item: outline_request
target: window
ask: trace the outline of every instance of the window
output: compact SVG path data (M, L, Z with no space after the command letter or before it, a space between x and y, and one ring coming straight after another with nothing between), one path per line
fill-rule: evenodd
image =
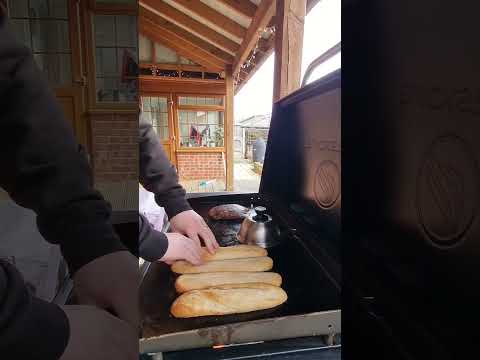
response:
M223 106L223 97L204 97L200 96L196 97L186 97L180 96L179 99L179 105L212 105Z
M178 119L180 135L180 147L206 148L215 148L224 147L224 98L219 96L178 96Z
M136 77L137 73L138 54L137 45L137 17L126 15L100 15L96 14L93 20L95 48L96 78L96 98L98 102L135 102L137 99L137 81Z
M209 147L211 148L224 146L224 125L223 112L217 111L196 111L180 110L179 113L180 135L180 147Z
M14 32L22 42L32 50L35 59L40 68L45 72L48 79L51 84L56 87L68 85L72 83L71 54L68 7L68 0L9 0L8 5L11 22Z
M170 136L169 135L168 112L168 102L166 97L142 97L143 109L143 114L151 123L154 129L158 135L161 140L168 140Z

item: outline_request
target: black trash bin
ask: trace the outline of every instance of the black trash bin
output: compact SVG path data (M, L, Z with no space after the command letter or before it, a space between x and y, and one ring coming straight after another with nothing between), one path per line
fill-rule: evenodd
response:
M253 144L253 149L252 154L253 162L258 162L263 164L265 155L266 147L266 143L264 139L262 138L258 138Z

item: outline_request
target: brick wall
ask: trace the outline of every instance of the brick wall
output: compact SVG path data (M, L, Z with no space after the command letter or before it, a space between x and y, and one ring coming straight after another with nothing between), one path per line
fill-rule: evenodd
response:
M177 166L179 177L184 180L194 180L225 179L225 164L221 153L177 153Z
M91 136L92 148L92 160L94 169L95 181L113 181L138 180L138 114L93 114L91 118L92 138Z

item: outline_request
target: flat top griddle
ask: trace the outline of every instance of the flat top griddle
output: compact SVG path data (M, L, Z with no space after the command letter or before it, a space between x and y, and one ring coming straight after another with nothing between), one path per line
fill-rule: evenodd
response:
M283 281L282 287L287 293L289 298L286 303L272 309L234 315L202 317L186 319L176 319L170 313L170 306L178 295L175 291L174 283L177 276L170 269L168 265L161 263L152 263L144 278L140 290L140 311L142 319L142 338L147 338L174 333L248 321L339 309L340 305L340 293L319 267L315 261L302 245L294 237L285 236L278 246L268 249L269 255L274 260L274 271L282 275ZM204 198L192 203L195 210L204 217L215 234L221 246L233 245L237 243L234 237L240 226L241 221L215 221L208 219L207 213L210 208L221 203L218 199L208 199ZM242 202L235 196L229 200L248 206L248 197L244 196ZM275 219L275 214L270 211L271 216Z

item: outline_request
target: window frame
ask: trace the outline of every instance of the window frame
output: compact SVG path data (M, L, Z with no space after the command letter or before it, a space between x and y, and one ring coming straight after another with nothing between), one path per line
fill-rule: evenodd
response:
M182 152L186 153L191 152L198 152L202 153L209 152L226 152L226 139L225 135L226 123L225 105L226 97L224 95L193 93L176 93L174 96L174 123L176 136L175 143L177 152ZM191 111L215 111L223 113L223 126L224 132L223 147L189 147L181 146L180 142L181 138L179 112L180 110ZM223 105L182 105L178 102L180 97L205 97L222 98L223 102Z
M101 110L128 110L133 111L138 110L138 101L128 102L105 101L99 102L96 95L97 87L97 78L96 73L97 69L96 58L96 47L94 29L94 19L96 15L107 15L112 16L119 15L136 16L138 20L138 6L133 6L121 4L96 4L95 0L90 0L85 8L84 24L86 39L85 50L87 62L88 76L88 83L93 85L88 87L88 101L90 111ZM137 97L141 96L138 76L136 77L137 85ZM137 41L137 56L138 54L138 39Z
M50 84L55 91L62 91L64 92L77 86L83 86L85 82L81 56L81 37L80 39L81 29L80 25L81 21L81 17L80 4L73 1L67 1L67 17L66 21L68 25L69 35L68 37L69 41L70 68L71 82L59 85L55 84ZM7 0L1 0L0 2L4 5L8 18L11 19L10 11L11 11ZM31 27L30 21L33 19L42 21L48 19L44 18L32 18L28 17L29 23ZM42 51L37 54L48 54L50 51ZM53 52L53 54L64 54L64 52ZM33 49L31 53L36 54Z
M173 138L175 137L175 133L173 121L173 115L172 96L168 93L143 93L138 96L142 98L148 97L151 98L166 98L167 102L167 119L168 127L167 127L169 135L167 139L163 139L159 137L157 132L158 140L163 144L173 142Z

